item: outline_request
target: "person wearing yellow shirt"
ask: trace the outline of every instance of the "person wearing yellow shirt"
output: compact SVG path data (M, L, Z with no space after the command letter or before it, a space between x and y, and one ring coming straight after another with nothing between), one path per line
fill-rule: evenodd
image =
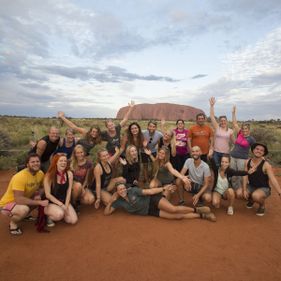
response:
M8 186L7 190L3 196L0 201L0 209L2 214L10 216L10 220L9 229L11 235L20 235L23 233L21 229L17 224L25 218L26 218L32 208L40 205L44 207L48 206L48 200L41 200L39 189L43 187L43 181L44 173L40 169L40 160L39 155L33 153L28 155L26 162L26 168L22 170L13 176Z

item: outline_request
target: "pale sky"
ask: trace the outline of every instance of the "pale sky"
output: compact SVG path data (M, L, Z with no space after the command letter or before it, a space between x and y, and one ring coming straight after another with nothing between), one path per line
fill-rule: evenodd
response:
M35 116L54 116L60 110L73 117L115 117L119 108L127 105L130 100L134 100L137 104L165 102L194 106L203 110L209 115L209 98L214 95L217 100L215 108L216 115L231 115L232 106L236 103L238 119L280 119L281 95L281 0L215 0L211 1L185 0L48 0L0 0L0 114Z

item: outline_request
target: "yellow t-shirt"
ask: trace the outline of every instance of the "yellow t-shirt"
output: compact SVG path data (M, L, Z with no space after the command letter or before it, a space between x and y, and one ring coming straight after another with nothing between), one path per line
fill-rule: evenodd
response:
M0 201L0 207L2 207L8 203L13 202L15 201L14 194L13 190L21 191L25 192L24 193L24 197L31 198L35 192L36 191L42 186L43 182L44 174L41 170L39 171L34 175L33 175L29 172L28 168L26 168L13 176L9 184L6 192L3 196Z

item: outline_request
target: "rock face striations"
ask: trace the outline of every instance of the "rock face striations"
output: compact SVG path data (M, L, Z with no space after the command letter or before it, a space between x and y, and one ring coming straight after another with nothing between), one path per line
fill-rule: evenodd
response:
M166 120L175 120L179 119L188 120L196 120L196 114L200 113L204 113L202 110L194 107L183 105L174 104L166 103L158 103L156 104L139 104L135 106L129 117L130 119L139 120L143 119L147 120L151 119L160 120L163 118ZM128 111L128 107L122 107L118 112L116 118L118 119L122 119L127 111Z

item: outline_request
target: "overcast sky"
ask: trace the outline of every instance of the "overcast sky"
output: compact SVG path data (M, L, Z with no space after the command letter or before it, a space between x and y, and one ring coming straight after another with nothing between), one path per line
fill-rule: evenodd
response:
M79 117L115 117L118 109L133 99L137 104L164 102L188 105L200 108L209 113L209 98L214 95L217 100L215 110L217 115L226 114L230 117L232 105L236 104L238 119L263 119L280 118L281 98L281 0L215 0L211 1L185 0L69 0L0 0L0 114L36 116L54 116L59 109L65 111L68 116Z

